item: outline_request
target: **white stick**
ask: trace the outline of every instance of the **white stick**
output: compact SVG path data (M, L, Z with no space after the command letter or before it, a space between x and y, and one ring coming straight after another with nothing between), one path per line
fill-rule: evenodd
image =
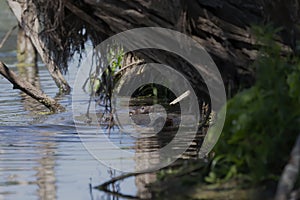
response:
M190 90L188 90L185 92L170 103L169 105L173 105L179 102L190 95Z

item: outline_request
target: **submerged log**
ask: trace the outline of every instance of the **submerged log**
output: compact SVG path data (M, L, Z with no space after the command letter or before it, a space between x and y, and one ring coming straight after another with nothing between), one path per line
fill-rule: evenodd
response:
M65 108L58 103L58 102L53 99L49 97L41 91L25 80L19 77L12 71L2 62L0 60L0 74L2 75L13 84L13 89L18 89L35 99L47 107L52 112L61 112L65 111Z

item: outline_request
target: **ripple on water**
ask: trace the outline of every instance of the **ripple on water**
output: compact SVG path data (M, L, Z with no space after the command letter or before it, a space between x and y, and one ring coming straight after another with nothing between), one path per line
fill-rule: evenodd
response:
M61 103L70 111L54 115L40 115L27 108L28 99L21 97L20 92L16 90L12 90L12 85L6 80L0 78L0 92L1 96L0 101L0 200L2 199L1 195L8 199L90 199L89 186L91 177L95 186L109 179L111 173L108 173L108 168L93 158L86 150L81 141L82 136L85 142L97 145L107 143L106 139L99 139L95 132L96 126L86 130L84 135L79 136L74 125L71 109L71 96L66 96L59 98ZM134 138L124 134L120 134L117 129L108 135L110 141L118 147L124 149L132 151L136 149L144 151L154 151L161 146L156 139L147 139L138 141ZM48 96L55 97L58 91L53 81L45 68L40 66L39 73L42 88ZM131 178L123 182L122 191L134 195L136 194L135 179ZM112 158L113 149L104 149L107 153L106 159L120 159L116 157ZM121 157L126 161L133 162L134 158L129 158ZM98 191L92 191L97 194L102 198L104 194Z

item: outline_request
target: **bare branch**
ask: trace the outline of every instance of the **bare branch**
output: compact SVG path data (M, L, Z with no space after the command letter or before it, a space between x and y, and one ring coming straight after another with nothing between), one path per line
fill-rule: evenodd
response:
M0 74L2 75L9 81L13 84L13 89L19 89L25 93L38 101L47 107L50 111L55 112L62 112L66 109L62 106L56 101L50 97L49 97L41 91L25 80L19 77L12 71L2 62L0 60Z
M2 48L5 43L8 39L9 37L16 28L18 26L16 25L12 27L5 35L2 40L0 44L0 48Z

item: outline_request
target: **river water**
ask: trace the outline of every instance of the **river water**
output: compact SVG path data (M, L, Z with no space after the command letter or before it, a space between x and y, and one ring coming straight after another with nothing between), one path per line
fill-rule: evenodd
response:
M94 131L99 129L96 125L90 132L88 127L84 135L80 135L74 124L72 108L72 95L58 96L58 89L43 64L38 62L38 75L35 80L35 84L39 87L48 95L56 99L68 110L64 113L48 115L42 114L47 110L34 100L17 90L13 90L12 84L0 75L0 185L0 199L20 199L24 200L45 199L126 199L136 197L147 199L151 197L151 193L146 189L145 185L156 180L156 174L147 174L134 177L130 177L111 186L108 190L119 193L105 192L93 188L121 173L107 167L110 163L120 162L118 166L135 166L135 169L144 169L146 165L152 162L160 162L156 157L148 157L154 151L163 146L173 138L168 135L159 139L155 138L137 139L127 136L120 135L120 131L113 129L109 134L110 141L115 144L118 148L141 153L147 157L138 157L118 154L118 150L110 148L105 140L99 140ZM7 64L11 70L18 72L17 66L16 47L17 31L16 29L0 51L0 60ZM0 8L0 39L4 36L7 31L17 23L6 4L1 3ZM77 64L73 62L65 76L72 87L76 78ZM105 163L98 161L85 147L96 148L104 153ZM192 146L191 151L184 152L187 158L197 156ZM180 140L177 141L184 148L189 141ZM174 152L181 148L177 145Z
M67 108L67 112L55 115L43 115L33 110L41 106L26 97L17 90L13 90L12 85L0 75L0 177L0 200L9 199L15 200L20 199L24 200L45 199L113 199L117 197L92 188L109 179L117 173L94 159L84 147L80 139L72 122L71 99L70 95L57 98L61 104ZM16 39L17 31L15 30L9 39L0 50L0 60L7 64L12 71L17 71L16 64ZM7 7L6 2L1 1L0 6L0 38L2 39L6 32L12 27L17 24L15 18ZM58 90L43 64L39 62L39 80L42 90L48 95L55 98ZM134 178L129 178L119 184L118 188L122 193L127 194L136 195L138 191ZM76 66L66 74L67 80L72 84L76 74Z

